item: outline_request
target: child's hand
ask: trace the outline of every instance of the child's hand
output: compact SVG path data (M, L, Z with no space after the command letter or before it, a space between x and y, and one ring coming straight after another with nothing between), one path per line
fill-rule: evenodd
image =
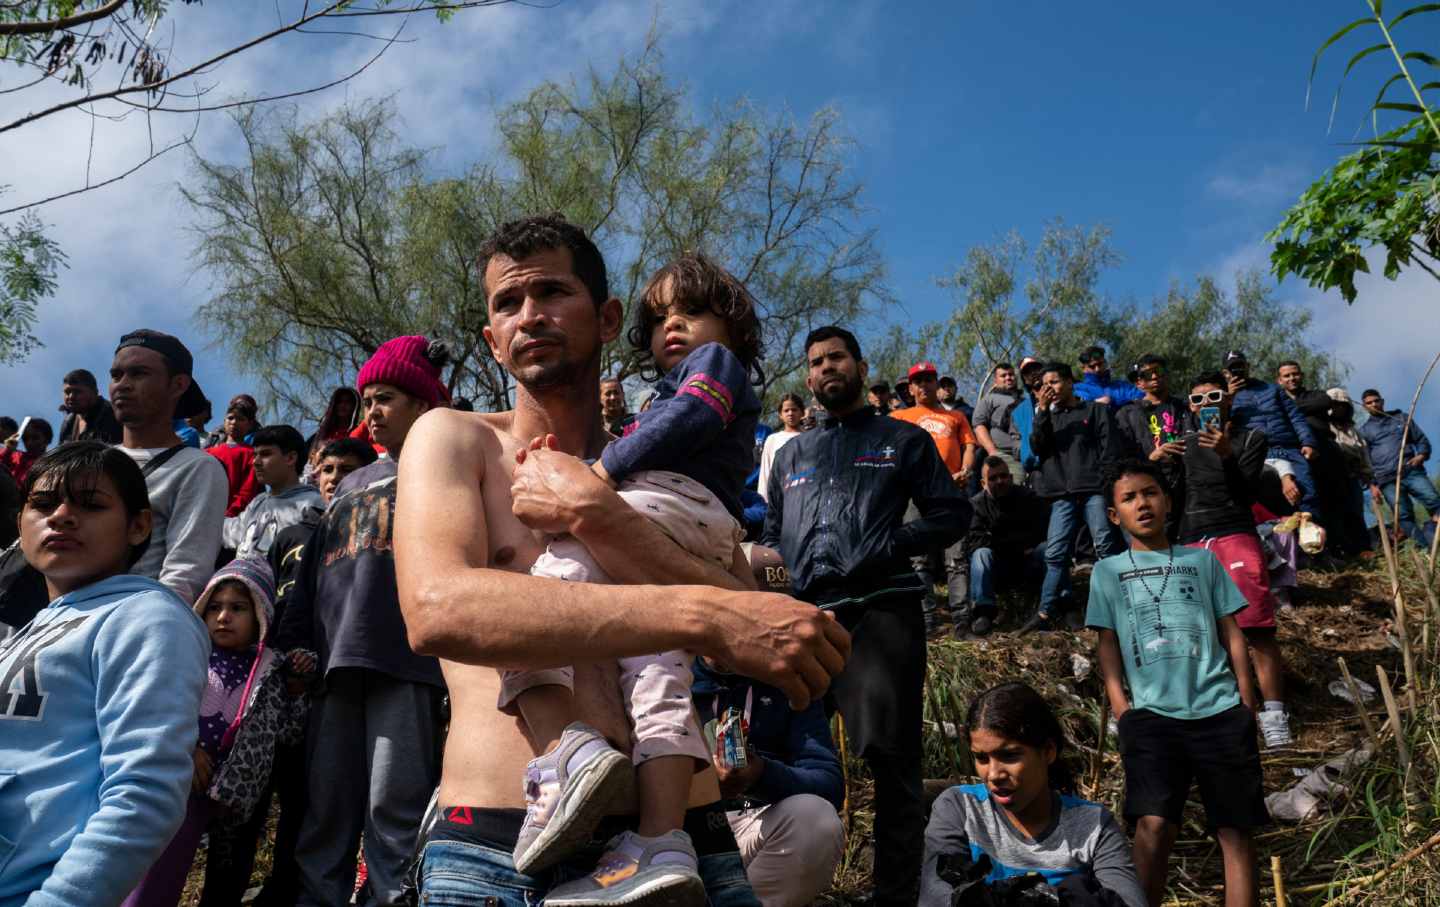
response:
M208 753L197 746L193 756L194 768L191 789L198 794L203 794L209 787L213 774L213 761Z
M317 667L317 660L314 654L305 650L295 649L288 655L288 662L291 672L298 675L308 675L314 673Z

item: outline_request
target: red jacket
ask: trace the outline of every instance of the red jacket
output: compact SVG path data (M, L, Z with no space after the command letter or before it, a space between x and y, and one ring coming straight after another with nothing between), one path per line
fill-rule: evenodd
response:
M16 485L22 487L32 464L38 459L39 455L18 449L12 450L0 446L0 465L7 470L15 481Z
M230 497L226 512L227 517L238 516L261 489L260 485L254 473L254 449L247 445L225 442L206 449L206 452L218 459L224 468L228 478Z

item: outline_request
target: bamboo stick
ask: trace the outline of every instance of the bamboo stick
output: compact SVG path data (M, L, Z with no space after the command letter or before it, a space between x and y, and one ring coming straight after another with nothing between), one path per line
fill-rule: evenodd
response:
M1352 880L1353 884L1338 896L1326 902L1322 907L1337 907L1350 899L1375 882L1382 880L1395 870L1417 858L1440 844L1440 832L1437 832L1417 847L1413 848L1390 865L1371 875Z
M1100 780L1103 770L1104 756L1108 734L1108 696L1102 692L1100 699L1100 708L1098 726L1097 745L1094 758L1090 788L1093 796L1098 800Z
M1380 739L1366 708L1358 686L1349 671L1345 660L1343 656L1337 659L1344 681L1350 693L1355 707L1372 747L1372 755L1378 755L1380 747Z
M1409 778L1410 754L1409 747L1400 718L1398 707L1389 678L1383 667L1377 664L1376 669L1381 690L1391 725L1394 730L1399 758L1399 766L1402 776Z
M1287 901L1283 876L1281 859L1280 855L1271 855L1271 867L1276 907L1287 907Z
M1399 582L1397 556L1387 534L1383 530L1380 534L1391 584L1397 634L1401 644L1402 657L1410 702L1413 707L1418 691L1418 680L1408 635L1405 605ZM1378 503L1372 498L1370 504L1379 524L1383 526L1384 522Z

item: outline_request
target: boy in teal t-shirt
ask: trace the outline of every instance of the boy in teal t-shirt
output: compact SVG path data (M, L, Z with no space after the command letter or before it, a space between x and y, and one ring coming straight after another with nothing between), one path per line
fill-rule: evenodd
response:
M1208 824L1215 832L1223 854L1227 907L1256 904L1257 884L1251 829L1268 823L1256 735L1252 682L1245 639L1233 615L1248 604L1211 551L1171 546L1165 534L1169 502L1159 471L1149 462L1124 464L1106 490L1108 517L1131 537L1130 550L1098 562L1092 575L1085 623L1099 632L1099 657L1110 705L1118 721L1122 762L1126 775L1125 818L1135 825L1134 859L1138 876L1152 904L1159 904L1164 894L1169 858L1192 782L1198 785Z

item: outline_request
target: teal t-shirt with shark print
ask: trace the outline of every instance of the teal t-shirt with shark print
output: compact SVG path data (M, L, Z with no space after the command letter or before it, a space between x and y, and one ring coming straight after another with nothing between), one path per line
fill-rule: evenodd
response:
M1248 603L1210 550L1176 546L1172 564L1169 552L1129 551L1099 561L1091 576L1086 625L1115 631L1119 643L1133 707L1173 718L1192 720L1212 716L1241 703L1238 687L1219 633L1218 619L1242 610Z

